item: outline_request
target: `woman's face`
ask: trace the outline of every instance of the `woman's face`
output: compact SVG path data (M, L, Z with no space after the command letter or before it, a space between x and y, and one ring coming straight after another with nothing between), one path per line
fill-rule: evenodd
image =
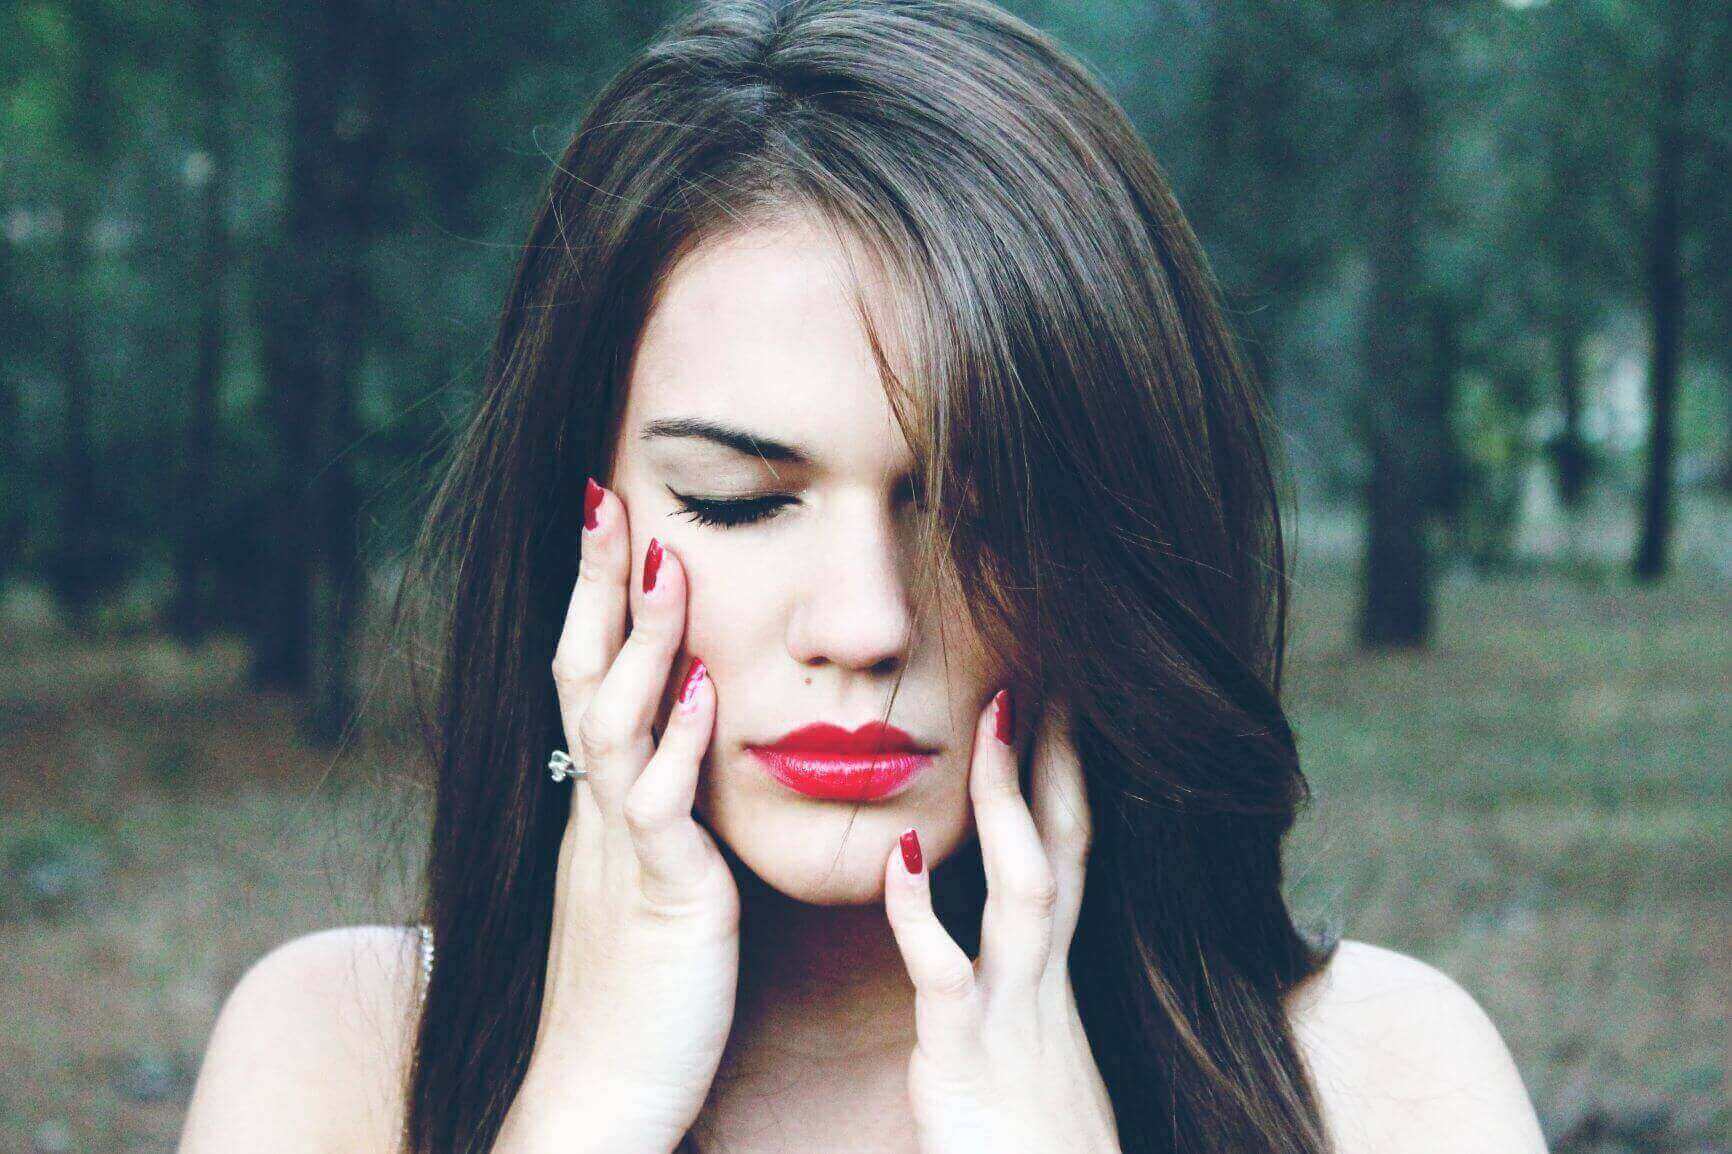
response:
M929 861L937 864L973 832L966 782L976 718L1000 685L951 588L942 589L944 645L931 612L917 621L912 589L919 511L911 460L824 234L802 226L745 232L696 251L678 264L646 326L632 369L610 484L629 511L637 586L647 543L655 536L684 563L689 583L686 637L658 717L665 718L688 654L704 658L719 697L715 729L698 784L697 810L714 833L763 881L793 898L820 905L881 901L884 861L902 830L917 826ZM868 800L820 796L776 776L777 761L752 752L806 726L824 722L850 732L882 718L898 675L902 680L888 721L933 754L900 789ZM699 523L680 497L708 502L749 500L762 519L735 525ZM750 435L759 453L698 434L698 422Z

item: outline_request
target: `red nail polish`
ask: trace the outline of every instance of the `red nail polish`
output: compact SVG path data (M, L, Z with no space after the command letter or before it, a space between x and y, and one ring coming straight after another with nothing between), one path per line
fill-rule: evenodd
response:
M918 874L922 866L922 853L917 832L914 828L910 828L900 836L900 845L904 866L909 874Z
M999 691L995 698L995 736L1004 744L1011 744L1014 732L1014 710L1010 691L1008 687Z
M654 587L662 558L663 551L658 539L652 538L646 551L642 582L643 592L648 593Z
M603 499L604 491L592 478L588 478L586 484L584 506L584 525L586 529L595 529L598 524L597 511Z
M688 702L694 694L697 685L706 674L706 668L701 658L694 656L691 662L685 679L679 694L678 700L682 703Z

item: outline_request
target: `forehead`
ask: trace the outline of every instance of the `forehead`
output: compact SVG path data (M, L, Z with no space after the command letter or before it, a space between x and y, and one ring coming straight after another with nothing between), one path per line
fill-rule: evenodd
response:
M895 421L867 337L856 314L841 255L828 235L801 223L737 233L697 248L676 265L646 323L632 367L623 430L629 439L648 422L674 417L697 417L738 425L764 436L806 448L821 464L842 468L879 468L906 461L906 443Z

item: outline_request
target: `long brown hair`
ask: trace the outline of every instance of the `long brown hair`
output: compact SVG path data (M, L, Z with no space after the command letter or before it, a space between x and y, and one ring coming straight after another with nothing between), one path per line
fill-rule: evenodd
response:
M1068 703L1096 832L1070 965L1081 1015L1112 1098L1125 1152L1324 1152L1329 1144L1282 998L1332 956L1336 937L1301 934L1283 898L1281 845L1309 793L1280 699L1288 584L1267 409L1226 330L1200 249L1151 154L1096 77L1048 37L982 0L712 0L668 26L599 93L548 182L504 307L480 399L433 501L410 580L439 611L439 674L424 715L436 792L424 911L439 947L408 1074L405 1138L414 1154L490 1149L534 1045L550 934L556 860L570 793L549 783L540 762L564 741L549 669L575 570L583 478L606 478L632 352L659 287L679 257L725 232L800 216L820 221L895 292L874 304L856 276L860 314L925 486L924 557L958 574L976 627L1020 683ZM981 879L978 845L940 867L959 940L976 949Z

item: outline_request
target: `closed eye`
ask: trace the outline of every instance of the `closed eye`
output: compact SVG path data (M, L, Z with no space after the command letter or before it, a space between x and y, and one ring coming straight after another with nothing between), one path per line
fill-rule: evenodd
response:
M798 503L796 498L785 495L771 495L751 498L731 499L702 498L680 493L669 486L664 486L681 506L681 512L699 524L728 528L748 525L765 521L777 515L784 506ZM902 491L912 504L921 504L921 493L917 485L910 483Z
M762 522L776 515L783 506L796 503L796 499L790 496L778 495L740 499L708 499L682 494L668 487L668 491L680 505L683 513L699 524L729 528Z

